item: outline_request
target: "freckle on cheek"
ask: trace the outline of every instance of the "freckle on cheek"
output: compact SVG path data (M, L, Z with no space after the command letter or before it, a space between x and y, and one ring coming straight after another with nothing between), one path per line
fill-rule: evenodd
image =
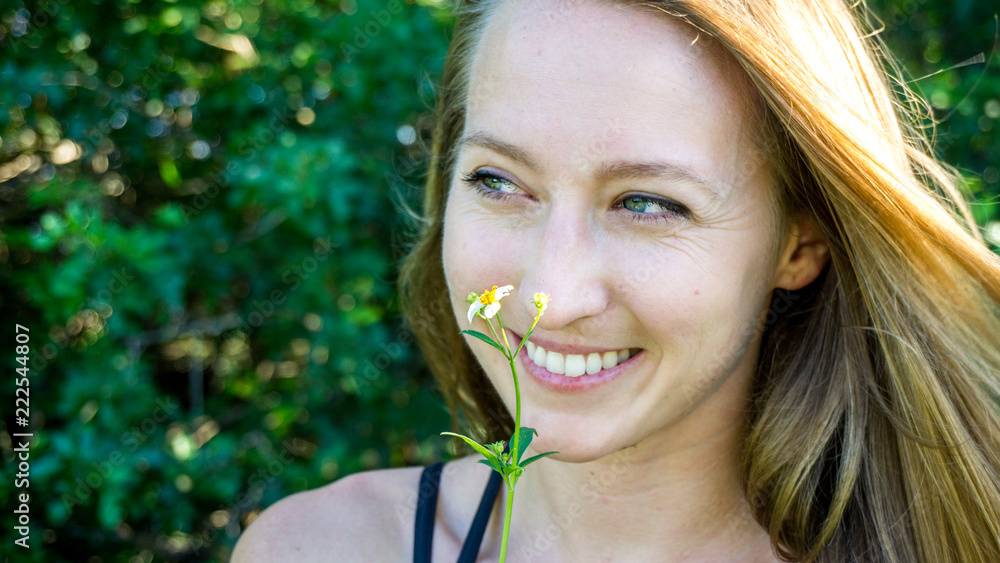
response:
M698 295L700 293L698 289L694 290L694 295Z

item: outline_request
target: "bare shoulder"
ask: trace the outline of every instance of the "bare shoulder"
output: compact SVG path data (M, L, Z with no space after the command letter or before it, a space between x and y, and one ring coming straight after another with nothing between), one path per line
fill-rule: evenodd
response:
M239 539L231 559L232 563L294 561L308 562L401 560L408 557L413 547L412 531L421 467L409 467L367 471L348 475L326 486L288 496L264 510L251 524Z

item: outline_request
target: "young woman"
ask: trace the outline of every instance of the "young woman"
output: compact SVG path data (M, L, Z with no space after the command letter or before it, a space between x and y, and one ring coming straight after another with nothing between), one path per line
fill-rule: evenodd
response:
M488 0L463 3L440 87L422 231L400 274L405 312L462 431L488 442L510 437L515 394L507 363L495 350L458 332L469 327L466 295L496 285L514 285L500 312L513 347L535 317L530 295L547 292L552 300L518 360L523 424L539 431L527 454L558 450L523 474L514 500L508 561L813 561L984 562L1000 560L1000 260L986 248L950 169L936 161L915 125L913 97L897 101L877 36L863 32L864 6L836 0L690 0L650 2L579 0ZM262 514L241 540L233 560L446 561L498 560L505 498L477 454L436 466L364 472L282 501Z

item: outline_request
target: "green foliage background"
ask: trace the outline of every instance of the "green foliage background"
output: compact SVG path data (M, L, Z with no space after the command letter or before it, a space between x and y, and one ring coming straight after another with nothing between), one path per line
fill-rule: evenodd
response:
M424 165L416 137L426 138L429 115L452 21L443 5L372 0L215 1L55 0L47 2L0 1L0 348L4 348L2 469L0 497L7 499L0 520L5 538L0 553L15 561L226 561L240 532L263 508L294 492L315 488L352 472L381 467L428 464L454 452L438 435L450 422L411 337L399 321L394 279L407 238L393 199L401 194L413 201ZM996 20L984 1L881 0L872 4L887 25L883 34L912 80L951 67L981 53L993 59L940 72L912 83L934 104L940 154L966 173L979 222L997 234L1000 148L1000 80L994 48ZM31 549L13 547L15 456L14 419L14 323L30 328L30 479Z

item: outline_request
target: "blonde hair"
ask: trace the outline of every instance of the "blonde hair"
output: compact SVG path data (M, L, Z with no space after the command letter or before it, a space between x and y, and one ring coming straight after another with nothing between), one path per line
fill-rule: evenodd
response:
M988 249L960 191L960 175L932 155L932 128L924 127L926 105L897 78L902 74L871 27L867 6L835 0L687 0L648 2L600 0L605 4L635 7L684 20L726 48L755 87L766 110L759 115L770 164L777 173L775 201L785 218L803 212L814 218L830 245L830 262L818 279L795 295L794 306L766 326L747 422L742 471L747 498L759 524L769 532L776 554L794 561L987 562L1000 560L1000 308L1000 259ZM507 439L513 429L510 416L462 339L448 298L441 257L444 206L454 165L452 150L464 126L471 63L476 44L499 0L459 1L456 31L448 52L438 95L420 233L402 267L399 282L404 311L458 425L459 410L467 417L468 430L485 440Z

